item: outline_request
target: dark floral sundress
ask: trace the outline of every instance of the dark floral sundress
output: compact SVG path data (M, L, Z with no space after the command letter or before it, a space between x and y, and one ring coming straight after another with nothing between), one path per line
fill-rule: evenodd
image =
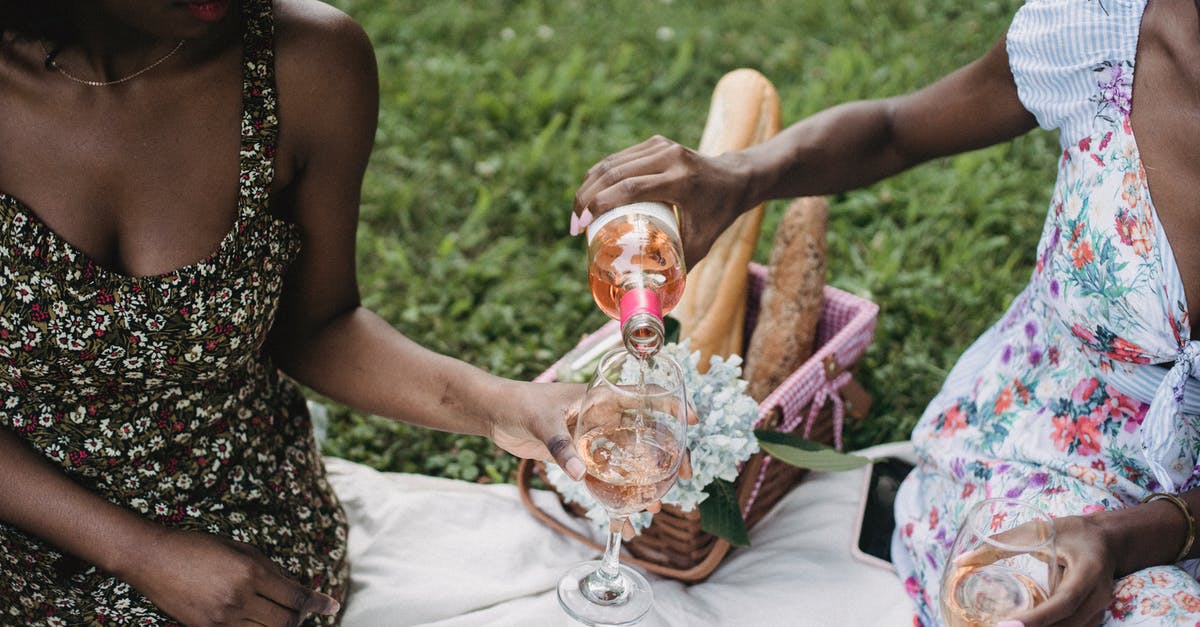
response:
M234 224L210 257L160 276L132 277L102 268L53 232L16 198L0 193L0 423L81 484L113 502L167 526L217 534L254 545L302 583L342 599L348 571L345 559L346 522L317 451L304 398L294 384L281 377L262 348L276 311L285 272L300 250L297 227L276 219L267 211L277 130L270 0L243 2L243 83L239 207ZM109 574L79 562L25 532L0 524L0 625L157 625L174 623L140 593Z

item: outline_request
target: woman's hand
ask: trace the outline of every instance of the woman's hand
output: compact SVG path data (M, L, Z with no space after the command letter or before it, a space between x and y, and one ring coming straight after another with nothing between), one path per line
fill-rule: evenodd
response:
M639 201L658 201L679 207L685 261L690 267L705 256L716 239L739 215L751 206L751 199L746 198L749 176L744 159L737 152L709 158L659 135L607 157L589 170L575 197L571 226L572 235L581 233L595 217L615 207Z
M1114 582L1118 571L1117 553L1104 525L1094 515L1062 517L1054 519L1056 552L1055 559L1058 571L1058 584L1047 600L1033 609L1019 613L1005 620L1020 621L1025 627L1094 627L1102 622L1105 611L1112 599ZM987 564L1010 555L991 547L961 555L956 563L946 567ZM1021 533L1022 527L1018 527L1007 533Z
M165 529L147 544L148 554L139 566L139 572L121 576L163 611L186 625L261 624L271 626L298 626L308 614L334 615L340 610L339 603L330 596L300 585L260 552L250 545L207 533Z
M554 383L527 383L511 382L517 387L509 392L515 395L517 408L526 408L502 414L493 422L491 439L504 450L519 457L557 463L572 479L579 481L587 470L576 449L571 435L578 416L580 401L587 387L582 384ZM691 478L690 456L686 452L678 474L682 478ZM696 425L698 418L689 405L687 418L688 424ZM628 539L635 531L627 522L624 534ZM661 505L657 502L646 508L652 512L657 512Z
M572 443L571 432L585 388L584 384L509 382L506 393L512 395L513 403L501 403L509 410L500 410L492 421L490 437L500 448L519 457L555 463L576 481L582 479L586 469Z

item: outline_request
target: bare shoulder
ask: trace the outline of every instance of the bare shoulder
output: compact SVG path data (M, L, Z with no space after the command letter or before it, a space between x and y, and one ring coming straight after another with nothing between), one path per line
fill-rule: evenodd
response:
M1139 53L1162 54L1167 61L1181 70L1184 78L1194 78L1200 75L1200 66L1194 62L1200 47L1200 17L1197 4L1190 2L1150 2L1146 7L1142 20L1139 47Z
M281 147L288 157L297 159L300 166L314 150L326 146L331 137L338 137L340 142L371 143L378 112L378 78L373 46L364 29L349 15L319 0L275 0L275 66L280 111Z
M276 0L276 63L278 79L282 88L286 83L297 82L316 89L321 83L334 84L341 88L352 87L354 82L374 82L376 69L373 47L368 36L360 25L348 15L338 9L318 0Z
M294 60L321 63L322 58L331 63L357 60L362 61L373 57L371 42L362 27L351 17L339 9L319 0L275 0L276 46L282 61Z

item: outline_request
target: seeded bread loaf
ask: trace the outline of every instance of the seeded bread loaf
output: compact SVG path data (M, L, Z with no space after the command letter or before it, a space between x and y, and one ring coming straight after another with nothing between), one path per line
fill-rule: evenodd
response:
M690 339L692 349L701 352L699 370L706 372L711 355L727 356L742 353L748 266L755 249L763 215L763 206L759 205L741 216L716 240L707 256L689 270L685 294L673 314L680 323L681 338ZM778 95L770 82L759 72L749 69L738 69L726 74L715 87L706 124L697 151L706 155L715 155L743 149L768 139L780 131L780 107Z
M828 205L825 197L807 197L794 200L789 206L777 228L756 324L745 357L743 376L748 382L747 393L757 401L761 401L812 355L823 302L826 268L826 235L828 223Z

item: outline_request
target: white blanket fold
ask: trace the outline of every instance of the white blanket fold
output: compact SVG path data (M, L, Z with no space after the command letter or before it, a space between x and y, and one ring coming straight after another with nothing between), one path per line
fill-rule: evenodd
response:
M477 484L418 475L381 472L337 458L325 458L330 479L345 507L350 524L349 551L352 573L343 624L349 627L433 625L440 627L574 625L559 609L554 591L558 579L572 564L597 557L592 550L561 536L539 523L523 508L515 486ZM656 605L645 622L646 626L911 626L913 613L902 584L891 571L855 560L850 553L854 523L861 503L864 469L845 473L811 473L750 532L752 548L733 550L708 580L691 586L651 576ZM582 531L584 524L567 516L552 493L534 492L534 499L542 508ZM865 450L872 455L908 453L904 443Z

